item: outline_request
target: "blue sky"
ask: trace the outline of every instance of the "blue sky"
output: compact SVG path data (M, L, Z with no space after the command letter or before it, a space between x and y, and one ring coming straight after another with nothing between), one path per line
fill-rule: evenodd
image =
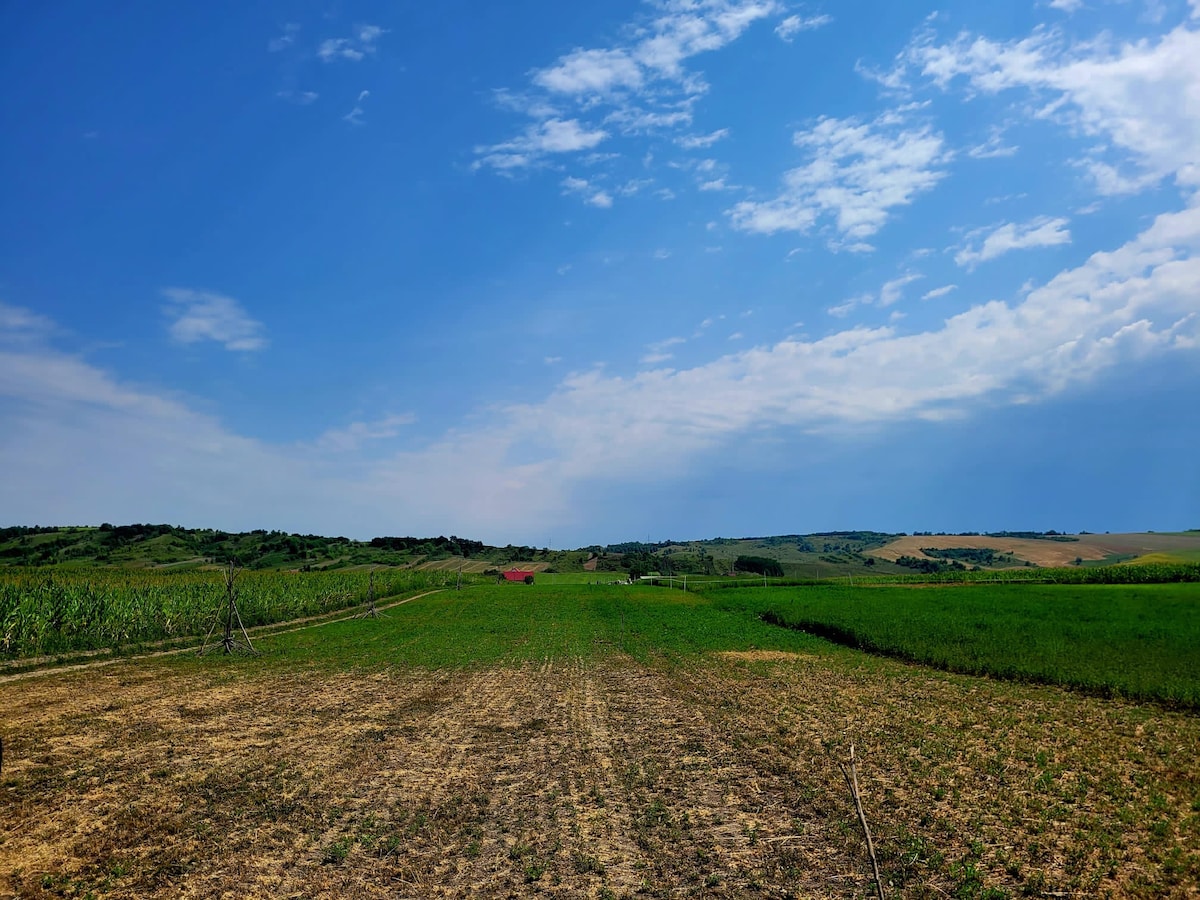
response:
M1060 0L998 3L741 0L655 0L598 4L309 2L102 5L69 1L0 7L0 518L3 524L137 522L343 534L446 534L559 547L616 541L865 528L900 531L1029 528L1102 531L1200 528L1200 0Z

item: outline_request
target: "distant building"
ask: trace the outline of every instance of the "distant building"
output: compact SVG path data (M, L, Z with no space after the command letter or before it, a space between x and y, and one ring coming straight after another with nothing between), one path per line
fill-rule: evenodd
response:
M519 582L532 583L534 573L530 571L519 570L515 568L502 572L503 578L509 582Z

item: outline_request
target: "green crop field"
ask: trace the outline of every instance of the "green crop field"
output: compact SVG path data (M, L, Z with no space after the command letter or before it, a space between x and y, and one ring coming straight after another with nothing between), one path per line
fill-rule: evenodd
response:
M0 569L0 659L116 648L125 645L203 635L227 593L223 571L166 572L138 570ZM239 611L245 626L250 627L331 612L364 601L373 582L377 597L443 586L457 579L456 573L412 570L380 569L373 575L366 570L303 573L271 572L239 572L236 581Z
M959 672L1046 683L1200 708L1200 583L1152 585L1045 585L983 584L927 588L822 586L714 591L721 608L753 612L781 625L829 637L839 643Z
M700 585L700 589L583 583L606 575L539 575L533 585L467 579L459 591L456 573L409 570L376 573L377 592L394 595L380 618L347 618L255 635L258 655L107 657L79 669L1 676L0 894L27 897L313 896L822 897L859 898L875 894L860 823L839 768L853 750L887 896L1011 899L1027 896L1188 897L1200 879L1200 710L1196 654L1200 585L965 584L948 586ZM221 573L71 573L25 570L0 577L6 626L26 653L152 639L171 621L179 634L193 632L223 595ZM368 573L243 573L237 581L249 623L346 606L363 598Z

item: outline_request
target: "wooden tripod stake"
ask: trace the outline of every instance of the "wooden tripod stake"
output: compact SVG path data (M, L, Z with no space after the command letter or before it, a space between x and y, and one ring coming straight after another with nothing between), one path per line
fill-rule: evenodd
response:
M237 605L236 577L239 571L231 560L227 565L225 574L226 584L226 598L214 615L213 623L197 655L202 655L207 652L215 652L219 647L226 655L239 652L257 655L258 651L253 646L240 616ZM210 643L219 622L222 626L223 634L219 641Z
M369 582L368 597L363 611L355 618L378 618L385 616L377 609L374 585L374 569L369 572Z

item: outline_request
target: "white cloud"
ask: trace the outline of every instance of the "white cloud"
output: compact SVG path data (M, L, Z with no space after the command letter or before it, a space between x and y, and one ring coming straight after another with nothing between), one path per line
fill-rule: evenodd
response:
M271 40L268 44L268 51L273 53L283 51L294 44L299 33L301 26L296 23L287 23L284 26L281 34Z
M361 449L368 442L384 440L396 437L405 426L411 425L417 420L413 414L391 414L372 422L354 422L344 428L328 430L317 439L316 446L319 450L344 453Z
M722 128L705 135L687 135L679 138L675 141L679 146L685 149L701 149L710 147L717 142L724 139L729 136L730 132L729 128Z
M638 63L624 49L578 49L572 53L561 58L555 66L535 73L533 79L535 84L555 93L578 94L604 94L619 88L637 89L643 84L644 76Z
M783 8L779 0L653 0L654 13L625 25L619 39L604 47L577 47L548 66L532 71L526 92L502 90L496 96L501 105L530 116L540 123L572 117L584 132L607 134L611 130L624 136L678 132L692 126L696 100L708 90L702 75L686 67L693 57L718 50L739 38L754 22L779 14ZM519 154L495 149L523 141L523 137L475 148L481 163L501 170L526 164ZM686 150L707 146L729 133L724 128L703 136L679 135L678 141Z
M832 22L832 17L828 15L819 15L807 18L797 15L792 15L782 20L773 31L784 41L791 42L798 33L819 28Z
M890 328L851 327L818 340L793 339L728 355L688 370L642 372L630 379L593 372L574 375L543 403L523 408L520 421L534 423L540 437L557 447L556 477L573 479L600 470L647 476L754 428L776 425L821 429L924 417L933 419L953 411L1046 394L1090 380L1095 374L1129 359L1164 354L1200 336L1194 287L1200 280L1200 208L1162 216L1142 236L1111 252L1097 253L1080 267L1065 271L1012 306L998 301L982 302L946 320L940 328L904 335Z
M613 198L607 191L596 188L589 180L573 177L568 177L561 182L564 195L579 195L583 197L585 203L601 208L610 208L613 204Z
M991 230L977 247L966 247L955 254L955 262L960 266L973 266L1016 250L1067 244L1072 242L1067 219L1042 217L1023 224L1007 223Z
M673 359L673 353L669 352L671 348L686 343L687 339L679 336L675 336L647 345L647 353L642 356L640 361L644 365L653 365Z
M907 285L923 278L923 275L916 273L908 273L885 283L880 290L879 305L885 307L893 305L903 297L903 290Z
M23 308L6 304L0 300L0 343L24 343L46 338L55 330L54 324L50 319Z
M1052 8L1071 14L1084 6L1083 0L1050 0L1048 5Z
M304 106L309 105L316 101L319 97L318 92L308 91L298 91L287 90L277 92L276 96L289 102Z
M810 157L809 162L784 174L784 188L776 199L764 202L743 201L729 211L734 226L745 231L767 234L783 231L808 232L822 216L832 216L834 229L850 243L846 249L870 249L862 240L880 231L896 208L910 204L916 195L930 190L946 175L942 167L951 157L941 136L926 126L909 125L899 113L889 112L866 124L856 119L823 118L810 130L795 133L794 144Z
M350 112L343 116L343 120L354 125L365 125L363 103L370 94L369 90L362 90L358 96L355 105Z
M950 294L959 287L955 284L950 284L929 291L922 295L921 300L925 301L939 298Z
M539 401L499 410L489 422L454 429L429 444L416 444L399 423L363 425L369 435L395 426L406 447L381 457L350 450L331 461L318 447L251 440L153 389L131 387L98 366L26 339L53 326L31 312L0 307L0 468L0 505L13 521L190 521L224 528L281 527L379 534L401 520L421 534L461 529L466 509L473 534L502 540L576 518L572 498L580 485L600 479L663 479L687 470L703 455L775 426L817 431L933 419L1025 401L1084 384L1122 364L1200 350L1200 325L1195 286L1200 283L1200 206L1160 216L1136 238L1064 271L1015 302L980 301L933 328L904 334L893 328L848 327L818 339L796 338L731 352L692 368L643 370L627 377L598 370L573 373Z
M261 323L251 318L237 301L229 297L213 293L188 289L170 288L163 291L169 302L163 311L172 320L168 330L172 339L179 343L188 344L209 340L223 344L225 349L233 351L251 351L265 348L267 344Z
M321 42L316 52L317 57L322 61L328 63L340 60L357 62L376 52L378 39L387 32L382 28L374 25L356 25L351 37L327 39Z
M1017 146L1004 143L1002 129L993 129L987 141L968 149L968 156L977 159L985 159L1011 157L1020 151Z
M474 168L488 166L502 171L535 165L551 154L567 153L593 148L610 136L603 129L590 130L576 119L563 120L555 118L529 125L524 134L515 139L488 147L479 147L475 150L481 156L474 164Z
M856 308L874 305L885 308L893 305L903 298L905 288L910 284L923 278L923 274L910 272L884 283L877 294L869 292L858 295L826 309L827 314L840 318L844 318Z
M633 196L640 192L641 190L654 184L654 179L630 179L618 188L617 191L621 196Z
M1021 40L1000 42L964 34L950 44L937 44L924 37L908 50L905 60L943 88L962 77L977 93L992 94L1018 89L1032 92L1042 103L1040 116L1056 119L1084 135L1104 141L1099 151L1081 160L1101 194L1135 193L1169 177L1190 188L1200 186L1200 162L1195 149L1200 145L1200 32L1185 22L1156 40L1119 44L1106 37L1071 46L1055 31L1040 30Z
M660 5L662 14L655 18L649 27L636 30L639 37L634 44L632 54L641 64L661 77L678 80L684 83L685 90L695 90L700 87L687 77L681 65L692 56L717 50L735 40L755 21L775 15L781 6L773 0L667 0Z

